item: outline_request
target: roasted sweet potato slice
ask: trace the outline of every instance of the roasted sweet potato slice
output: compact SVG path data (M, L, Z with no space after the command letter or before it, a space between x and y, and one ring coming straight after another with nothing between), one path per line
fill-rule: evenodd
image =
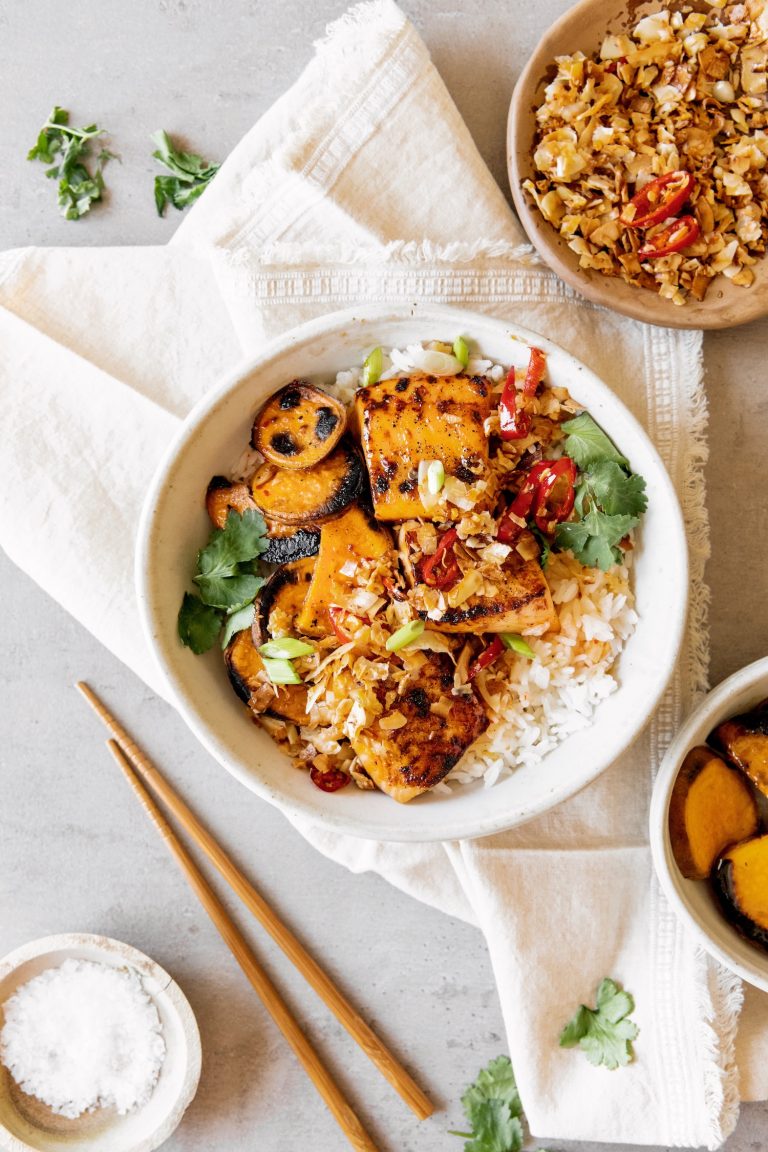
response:
M389 534L361 506L355 505L336 518L322 525L320 548L306 600L297 620L298 629L309 636L321 636L332 632L328 610L333 605L344 608L349 597L356 587L354 575L348 575L343 570L348 563L354 566L364 560L378 560L392 550L392 542Z
M275 521L267 521L268 536L267 547L261 558L264 563L282 565L307 557L315 556L319 550L320 540L320 532L318 528L281 524Z
M716 727L708 737L708 742L720 751L749 777L760 792L768 796L768 702L763 702L750 712L728 719Z
M346 423L346 411L344 405L328 393L304 381L295 380L270 397L257 415L252 428L252 444L270 463L289 470L305 469L316 465L334 449L342 436Z
M294 635L297 630L297 620L306 599L316 561L314 557L306 557L284 565L276 571L262 587L256 599L256 608L252 629L253 642L257 648L276 635Z
M334 451L314 467L299 471L277 468L267 462L253 476L251 491L254 502L267 519L286 524L304 525L325 520L337 515L357 498L364 484L365 468L359 453L349 440L343 440Z
M700 746L690 750L683 761L672 790L668 817L671 848L678 867L685 878L699 880L708 877L716 860L730 845L755 835L759 826L759 814L756 800L751 787L743 775L706 747Z
M257 715L265 712L299 724L306 723L307 688L303 685L272 685L265 674L263 662L254 645L250 629L245 629L234 636L225 650L224 657L232 687L241 700Z
M742 842L729 849L719 860L713 874L714 887L726 916L735 927L747 937L768 950L768 835L762 835Z
M218 475L213 477L209 483L206 494L206 508L210 518L216 527L224 529L229 511L233 510L241 514L247 509L256 509L257 506L252 497L248 485L244 483L234 483L222 476Z

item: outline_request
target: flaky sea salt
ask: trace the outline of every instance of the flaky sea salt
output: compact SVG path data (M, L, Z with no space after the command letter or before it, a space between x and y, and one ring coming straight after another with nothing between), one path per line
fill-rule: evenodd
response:
M17 989L3 1006L5 1022L0 1035L0 1059L24 1092L33 1095L64 1117L73 1118L96 1108L112 1106L122 1114L147 1102L156 1083L166 1051L158 1012L136 972L87 961L68 959L59 967L47 969Z

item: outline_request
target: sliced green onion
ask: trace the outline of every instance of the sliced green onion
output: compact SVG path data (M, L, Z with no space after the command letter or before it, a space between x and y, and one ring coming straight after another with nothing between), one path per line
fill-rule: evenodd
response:
M466 368L469 360L469 348L463 337L459 335L453 343L453 353L457 360L461 363L462 367Z
M445 470L442 462L438 460L434 460L428 463L427 472L427 488L430 494L437 495L443 487L445 482Z
M508 633L501 633L501 639L506 648L511 650L530 659L535 659L535 653L524 639L519 635Z
M269 641L259 647L258 651L261 656L281 660L289 660L311 654L315 651L313 644L291 637L281 637Z
M226 618L224 631L221 642L222 649L225 649L234 635L238 632L246 629L250 627L253 621L255 613L255 606L253 602L240 609L233 612Z
M296 671L293 665L289 660L279 659L264 658L263 662L265 670L270 681L275 684L298 684L302 683L301 678Z
M380 378L383 367L383 359L381 347L375 347L366 358L362 367L361 382L363 387L376 383Z
M392 635L388 639L385 646L388 651L397 651L405 647L411 643L423 633L425 626L424 621L416 619L407 623L400 628Z

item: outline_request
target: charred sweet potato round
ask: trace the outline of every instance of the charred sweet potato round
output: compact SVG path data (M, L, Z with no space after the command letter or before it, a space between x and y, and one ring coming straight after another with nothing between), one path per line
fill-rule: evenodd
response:
M253 642L250 629L244 629L235 635L225 650L224 657L232 687L240 699L257 715L265 712L299 724L306 723L307 688L303 685L271 685L264 672L264 664Z
M306 557L284 565L277 570L262 587L256 600L256 610L252 627L253 644L258 648L276 635L296 635L296 620L306 599L316 562L316 557Z
M300 471L276 468L270 463L263 464L253 478L251 491L254 502L267 519L286 524L304 525L328 519L337 515L357 498L364 484L365 470L359 453L350 441L344 439L334 451L313 468Z
M732 847L721 857L713 874L714 888L727 918L743 934L764 948L768 950L768 834L743 841Z
M346 426L346 411L344 405L328 393L304 381L296 380L272 395L256 416L252 431L252 445L271 463L287 470L301 470L312 467L328 456L338 444Z
M682 874L689 879L707 879L718 856L730 845L754 835L759 825L758 808L752 789L742 774L730 766L710 749L700 746L690 750L686 756L676 778L670 799L669 816L670 843L675 860Z
M248 485L244 483L234 483L221 476L214 476L209 483L206 494L206 508L210 518L216 527L224 529L229 511L233 510L241 515L246 509L256 509L256 505L252 497Z
M729 718L717 726L708 737L709 743L722 752L738 767L742 770L764 795L768 795L768 702L764 701L747 713Z

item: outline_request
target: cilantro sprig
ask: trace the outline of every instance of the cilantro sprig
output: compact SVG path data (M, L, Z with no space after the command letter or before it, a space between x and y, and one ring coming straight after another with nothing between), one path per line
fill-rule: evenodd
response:
M199 198L219 169L220 165L211 163L194 153L187 153L177 149L165 131L160 129L150 137L157 146L153 155L172 175L156 175L154 185L154 194L158 215L164 216L166 206L170 203L178 210L182 210Z
M562 550L570 549L581 563L607 570L624 559L619 544L638 523L647 506L646 485L642 476L631 472L628 462L590 415L585 412L561 426L566 435L564 451L579 467L581 474L576 486L575 511L577 518L558 524L555 530L555 543Z
M502 1055L492 1060L479 1074L475 1082L467 1088L461 1099L464 1111L472 1130L468 1132L452 1131L448 1134L465 1138L464 1152L520 1152L524 1143L523 1110L511 1063L507 1056Z
M76 220L88 213L94 203L102 200L105 187L102 173L105 162L116 157L104 147L94 156L90 145L105 132L95 124L80 128L71 127L69 123L69 111L56 105L39 132L36 143L28 153L27 160L38 160L51 166L46 172L47 178L58 180L58 202L62 215L69 220Z
M628 1018L635 1007L634 998L609 978L603 978L597 990L595 1009L580 1005L572 1018L562 1030L559 1041L560 1046L564 1048L580 1047L592 1064L614 1070L631 1062L634 1056L632 1042L638 1036L638 1026Z
M223 626L222 648L226 646L234 633L250 626L254 616L254 598L265 580L258 572L258 558L267 548L266 525L260 513L254 509L246 509L241 515L230 509L224 528L213 530L206 547L198 553L196 571L193 579L200 595L185 593L178 617L178 633L182 643L198 655L213 647Z

